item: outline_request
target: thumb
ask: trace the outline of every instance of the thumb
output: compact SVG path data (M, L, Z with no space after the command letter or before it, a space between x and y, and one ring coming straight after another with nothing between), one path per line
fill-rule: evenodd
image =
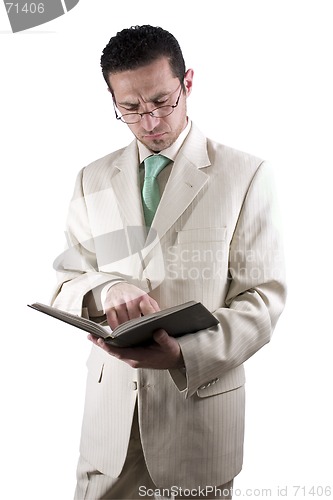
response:
M169 343L170 338L167 332L163 329L160 329L155 332L154 331L153 337L154 339L159 345L164 346L168 345Z

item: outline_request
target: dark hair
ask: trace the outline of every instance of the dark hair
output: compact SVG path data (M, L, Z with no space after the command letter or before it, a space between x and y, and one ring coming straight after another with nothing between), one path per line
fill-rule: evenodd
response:
M180 46L174 36L167 31L159 27L154 27L147 24L142 26L133 26L119 32L112 38L104 49L101 58L101 65L104 78L109 85L108 78L109 74L135 69L148 64L163 56L168 58L171 70L174 76L178 78L182 84L185 73L185 64Z

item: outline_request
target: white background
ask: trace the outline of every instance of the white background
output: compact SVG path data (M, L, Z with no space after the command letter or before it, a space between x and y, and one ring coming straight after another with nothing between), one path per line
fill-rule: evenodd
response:
M115 121L111 100L100 72L99 57L110 37L123 28L136 24L160 25L174 34L182 46L187 66L195 69L194 91L189 99L189 114L205 134L220 142L270 160L274 166L284 224L289 290L288 303L271 343L247 362L247 417L244 468L235 483L239 497L249 495L266 498L270 493L258 494L262 488L271 489L271 498L317 498L322 493L318 486L333 486L332 467L332 292L332 191L331 187L333 94L332 59L333 35L331 1L268 0L184 2L82 0L68 14L35 29L15 34L11 33L4 6L0 4L1 222L1 427L1 497L6 499L63 500L73 498L86 375L85 363L90 347L85 335L27 308L26 303L48 301L55 282L52 262L63 249L65 216L78 170L93 160L127 144L133 138L124 125ZM309 492L312 485L319 495L312 497ZM305 487L297 493L293 486Z

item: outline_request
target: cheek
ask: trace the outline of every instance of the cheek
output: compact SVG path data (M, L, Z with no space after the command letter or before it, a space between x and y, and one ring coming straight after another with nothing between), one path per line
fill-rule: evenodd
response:
M173 114L168 117L165 121L165 127L167 127L169 132L173 132L178 133L183 127L184 129L184 123L185 117L183 113L177 113L176 115L175 111Z
M140 122L138 123L130 125L128 123L127 126L132 133L133 133L136 137L140 128Z
M173 120L174 128L181 129L185 127L186 125L186 123L187 111L185 106L183 106L173 111L175 112L171 115L173 118Z

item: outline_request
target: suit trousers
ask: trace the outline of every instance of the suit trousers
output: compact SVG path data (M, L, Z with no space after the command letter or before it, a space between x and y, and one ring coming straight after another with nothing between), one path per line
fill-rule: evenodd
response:
M115 478L108 477L97 470L91 465L80 455L77 471L77 482L74 500L140 500L149 498L162 500L165 499L186 499L188 500L201 498L210 499L221 499L226 500L232 498L232 492L233 480L223 485L216 487L207 487L201 486L201 491L197 490L190 490L182 489L176 485L171 488L160 488L154 484L147 469L142 448L138 423L137 408L136 409L134 415L131 433L127 455L123 469L119 477Z

